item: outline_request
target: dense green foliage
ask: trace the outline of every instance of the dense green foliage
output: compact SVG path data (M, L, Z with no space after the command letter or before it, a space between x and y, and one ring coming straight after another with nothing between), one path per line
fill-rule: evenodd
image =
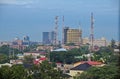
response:
M30 45L24 49L23 52L36 51L36 48L39 46L37 45Z
M92 60L96 61L100 61L106 64L115 63L119 62L118 61L118 57L119 59L118 55L115 55L113 49L112 49L109 47L101 47L99 51L96 51L93 55Z
M4 66L0 68L0 79L65 79L65 77L62 77L62 72L59 70L54 69L51 65L52 64L47 61L44 61L44 62L38 65L35 65L29 68L25 68L21 65L13 65L12 67Z
M0 70L0 79L30 79L30 76L27 72L25 68L24 70L24 67L20 65L15 65L11 67L5 66L1 67Z
M85 47L77 48L79 49L75 48L65 52L61 51L62 52L50 52L50 61L55 62L67 63L68 64L74 63L78 61L88 60L87 59L86 57L76 58L74 57L77 56L82 56L82 54L87 54L89 51L87 46L83 46Z
M4 54L0 54L0 63L2 64L8 62L9 62L8 56Z
M38 66L34 66L33 71L35 74L33 75L35 79L63 79L62 74L63 73L59 70L55 70L52 66L51 64L46 61L43 62L43 63Z
M87 54L91 51L87 50L89 49L88 46L83 46L77 49L78 48L75 48L74 49L64 52L50 52L50 61L55 62L68 63L69 64L74 63L78 61L86 61L87 59L88 58L82 55ZM101 50L97 51L94 51L93 53L92 60L95 61L100 61L104 63L107 63L114 62L117 60L114 58L118 58L118 56L114 55L113 50L112 48L108 47L100 47L99 49Z
M0 47L0 53L3 54L9 55L10 54L14 52L14 54L23 53L17 49L12 48L8 45L4 45Z
M86 71L80 74L77 78L78 79L116 79L117 71L117 70L116 66L114 66L108 65L110 66L96 67L92 67Z
M114 54L113 48L109 47L101 47L99 51L95 52L93 55L92 60L100 61L104 61L104 62L106 65L102 67L92 67L86 71L80 74L77 75L77 77L76 75L74 79L119 79L120 77L120 60L119 62L120 55L118 54L119 55Z
M24 56L24 58L23 63L28 64L33 64L33 59L34 59L32 55L28 55L30 56Z
M4 63L9 62L9 59L15 59L16 58L16 54L21 53L23 53L17 49L10 48L8 45L4 45L0 47L0 63ZM14 57L13 55L14 52Z
M53 67L57 66L54 64L57 62L65 63L69 64L74 63L78 61L86 61L87 59L88 58L84 56L83 55L83 54L87 54L89 53L88 46L81 46L83 47L73 49L65 52L51 52L49 53L50 57L50 61L54 63L53 64L49 63L50 62L45 61L42 63L38 65L36 65L30 68L25 68L24 66L20 65L14 65L11 67L9 67L5 66L0 68L0 79L65 79L65 78L60 70L55 70ZM77 79L117 79L119 75L120 71L120 64L118 63L119 55L115 55L113 49L115 47L111 47L114 46L114 40L110 47L100 47L100 50L93 53L92 60L95 61L101 61L106 64L105 66L101 67L92 67L86 71L81 74L79 74L74 78ZM8 56L10 51L12 53L14 49L14 53L16 54L20 52L16 49L9 48L9 46L3 46L1 47L0 48L0 63L4 63L8 62L9 58ZM25 64L29 64L33 63L33 57L31 56L25 56L24 58L24 62ZM26 51L33 51L36 47L37 46L29 48L30 49ZM79 56L79 57L80 58L75 58L75 56ZM13 58L12 55L11 58ZM81 56L83 56L84 57L80 57Z

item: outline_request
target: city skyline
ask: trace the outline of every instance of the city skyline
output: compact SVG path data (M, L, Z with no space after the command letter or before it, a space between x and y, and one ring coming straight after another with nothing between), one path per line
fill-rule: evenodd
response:
M82 31L83 35L83 39L85 37L89 37L90 35L90 16L92 11L94 16L95 21L94 28L95 38L99 38L104 37L108 40L109 40L113 39L118 40L118 34L119 34L118 30L119 22L118 24L119 8L119 0L101 0L103 1L97 0L92 0L94 1L86 0L75 0L77 1L71 0L59 0L34 0L1 0L0 3L0 40L4 41L10 41L14 39L16 37L23 37L24 35L28 35L30 38L30 40L38 41L42 41L42 32L46 32L53 31L55 27L55 16L59 16L58 18L59 40L62 41L62 19L63 15L65 20L64 22L64 25L69 27L72 28L79 28L79 24L80 22Z

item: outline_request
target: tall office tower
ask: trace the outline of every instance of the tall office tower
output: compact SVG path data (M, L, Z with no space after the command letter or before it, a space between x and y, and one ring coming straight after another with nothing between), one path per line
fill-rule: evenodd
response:
M69 43L73 43L77 45L80 45L82 41L82 30L78 29L70 29L69 27L65 27L64 30L64 42L65 44Z
M50 36L50 33L48 32L43 32L43 44L50 44L50 38L49 40Z
M24 36L23 39L23 45L29 46L30 44L30 40L29 36Z
M63 39L63 44L66 44L67 42L67 32L69 29L69 27L64 27L63 30L64 34L63 32L64 36L63 34L64 41Z
M50 33L50 43L53 44L54 44L55 33L56 32L52 31Z
M52 31L50 32L43 32L43 44L53 44L54 43L54 39L55 35L54 33L56 32Z
M23 41L30 41L30 40L29 36L24 36L23 39Z

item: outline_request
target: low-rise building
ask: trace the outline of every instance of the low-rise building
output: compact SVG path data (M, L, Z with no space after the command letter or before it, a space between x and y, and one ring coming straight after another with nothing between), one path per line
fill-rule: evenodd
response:
M22 54L17 54L18 59L24 59L24 55Z
M19 59L15 60L10 60L10 63L13 64L23 64L23 60Z
M73 68L70 69L70 73L68 73L72 76L77 76L75 75L80 74L92 66L101 67L105 65L106 64L101 63L103 62L91 61L80 61L82 62L77 62L73 64Z
M107 44L107 40L103 37L100 39L94 39L93 42L93 46L99 46L97 47L106 46L109 44ZM87 37L82 39L83 45L87 44L91 44L90 39Z
M35 51L33 52L24 52L24 54L22 55L27 56L31 55L35 58L40 57L45 57L46 56L46 52L42 51L41 52Z
M39 46L38 46L36 50L38 51L39 50L53 50L55 48L53 46L45 45L41 46L43 45Z
M46 57L43 57L36 59L32 62L37 65L38 64L42 63L43 61L48 60Z
M11 67L13 65L9 63L4 63L6 64L0 64L0 68L3 66L7 66Z
M70 50L76 48L80 48L80 46L76 45L78 46L64 46L66 45L62 46L64 48L68 50Z
M82 63L84 64L81 64L77 66L70 69L70 74L72 77L78 75L76 74L80 74L86 70L91 67L91 65L87 63Z
M4 41L0 41L0 47L4 45L10 45L11 43L12 42Z

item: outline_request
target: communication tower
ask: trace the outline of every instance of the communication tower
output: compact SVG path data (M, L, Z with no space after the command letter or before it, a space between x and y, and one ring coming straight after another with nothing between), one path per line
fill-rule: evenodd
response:
M56 16L55 19L55 29L54 36L55 34L54 42L55 48L57 46L58 42L58 16Z
M94 20L93 13L91 13L91 23L90 36L90 54L88 58L88 61L91 61L91 54L94 50L94 43L93 45L94 41Z

